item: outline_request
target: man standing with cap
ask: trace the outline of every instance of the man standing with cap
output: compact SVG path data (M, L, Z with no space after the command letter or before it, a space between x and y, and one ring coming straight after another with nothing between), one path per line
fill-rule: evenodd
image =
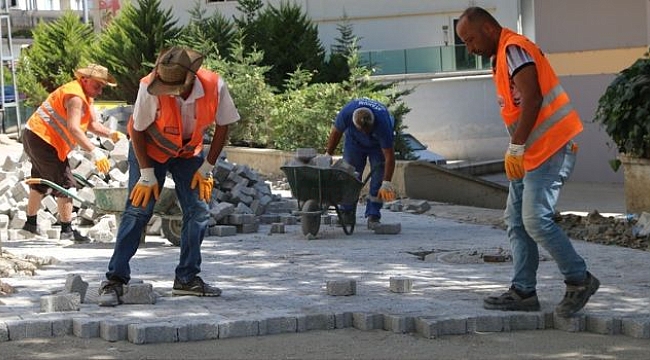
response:
M331 130L327 144L326 153L331 156L340 142L341 137L345 134L345 139L343 153L343 159L354 167L361 178L368 159L370 161L371 175L369 194L367 201L365 215L369 229L373 229L379 222L381 217L380 210L384 201L391 201L395 199L395 192L391 182L395 167L394 138L394 120L386 107L377 101L365 98L351 100L340 111ZM340 220L345 224L355 224L354 205L350 204L339 204L344 218Z
M119 227L114 252L109 263L106 278L100 289L99 306L114 306L120 304L124 285L130 281L130 260L137 251L141 236L153 214L153 209L169 170L174 181L176 193L183 213L180 246L180 259L175 271L175 278L172 291L172 295L219 296L222 290L205 283L198 275L201 270L201 246L208 224L208 205L211 199L213 181L212 170L226 142L228 125L239 120L239 115L224 81L217 73L201 68L203 55L191 49L179 47L173 47L161 52L151 73L141 79L140 86L129 127L131 140L128 159L129 163L129 197ZM215 123L215 132L206 157L203 151L203 135L207 128Z
M111 130L97 121L93 107L94 98L101 95L104 86L116 86L116 82L105 67L95 64L90 64L75 71L75 80L65 84L53 91L28 120L22 136L23 147L32 164L31 177L46 179L66 189L76 185L67 157L74 147L78 145L90 154L98 171L104 174L110 170L110 164L104 152L92 144L86 134L86 130L99 136L110 138L115 142L124 137L122 133ZM73 205L72 198L54 189L51 194L56 197L59 219L61 226L60 239L82 243L90 240L71 227ZM30 185L27 209L27 220L22 229L25 233L40 235L37 224L37 214L43 196L51 190L45 185Z

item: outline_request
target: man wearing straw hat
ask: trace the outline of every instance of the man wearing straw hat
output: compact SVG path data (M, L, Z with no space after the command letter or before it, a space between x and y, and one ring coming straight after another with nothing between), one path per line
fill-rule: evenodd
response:
M93 144L86 135L87 131L103 137L111 138L115 143L125 135L111 130L97 121L93 107L94 98L100 95L105 86L116 86L116 81L104 66L93 64L74 71L76 79L63 85L52 92L28 120L22 136L23 147L32 164L31 177L46 179L66 189L76 186L67 157L70 152L78 145L89 154L99 172L104 173L110 171L110 164L105 153ZM73 205L72 199L59 191L40 185L30 185L27 209L27 220L22 229L27 234L40 235L37 225L37 215L42 197L50 191L56 199L61 228L60 239L73 241L78 243L89 242L88 238L84 236L71 226Z
M198 275L201 270L201 246L208 224L208 205L211 199L213 183L213 168L226 141L228 125L239 120L239 115L223 79L217 74L201 67L203 55L193 50L180 47L173 47L159 54L154 70L142 79L129 126L131 141L129 155L129 197L119 227L113 255L109 263L105 281L100 288L99 306L114 306L120 304L124 285L130 281L130 260L137 251L142 233L153 214L153 208L169 171L175 184L175 190L183 213L180 246L180 259L175 271L172 295L218 296L222 293L219 288L208 285ZM203 150L203 137L206 130L213 123L216 129L206 156Z

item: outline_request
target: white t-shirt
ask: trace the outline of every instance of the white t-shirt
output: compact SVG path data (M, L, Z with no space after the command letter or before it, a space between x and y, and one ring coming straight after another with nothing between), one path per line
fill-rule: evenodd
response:
M140 83L136 101L134 105L133 117L134 121L133 126L136 131L144 131L156 120L159 107L158 97L148 93L147 88L148 84ZM177 96L175 97L178 105L181 110L183 139L187 139L191 138L196 121L195 112L195 104L196 100L204 96L208 96L211 94L205 94L204 89L201 82L197 79L194 83L192 90L187 99ZM227 125L235 122L239 120L240 116L229 93L228 88L222 77L219 77L217 89L219 93L219 100L215 120L218 125ZM216 92L213 96L217 96Z
M507 62L510 78L510 84L513 103L518 107L521 103L521 94L514 82L513 79L517 72L526 66L535 65L534 60L528 52L522 48L516 45L511 45L506 48Z

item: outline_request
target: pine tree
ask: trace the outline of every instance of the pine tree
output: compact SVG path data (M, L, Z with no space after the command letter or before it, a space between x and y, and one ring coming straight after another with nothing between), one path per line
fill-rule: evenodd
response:
M206 11L200 0L196 0L194 7L189 12L191 18L189 24L183 28L176 44L192 48L202 53L207 56L215 55L224 58L230 58L230 49L232 45L236 40L236 33L234 23L228 19L220 12L216 10L211 16L205 17Z
M113 99L125 100L128 104L133 104L136 98L140 79L151 71L159 51L170 44L175 38L179 32L171 7L163 11L160 7L160 0L138 0L137 6L128 4L122 9L117 17L112 20L101 36L93 55L97 62L107 67L116 78L118 86L114 88L106 89Z

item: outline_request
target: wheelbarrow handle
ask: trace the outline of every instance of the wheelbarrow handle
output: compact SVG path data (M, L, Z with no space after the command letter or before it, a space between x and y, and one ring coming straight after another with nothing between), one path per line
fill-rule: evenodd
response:
M53 182L45 179L37 178L31 178L23 180L29 185L45 185L80 202L83 208L90 208L94 207L94 204L88 201L83 199L75 194Z

